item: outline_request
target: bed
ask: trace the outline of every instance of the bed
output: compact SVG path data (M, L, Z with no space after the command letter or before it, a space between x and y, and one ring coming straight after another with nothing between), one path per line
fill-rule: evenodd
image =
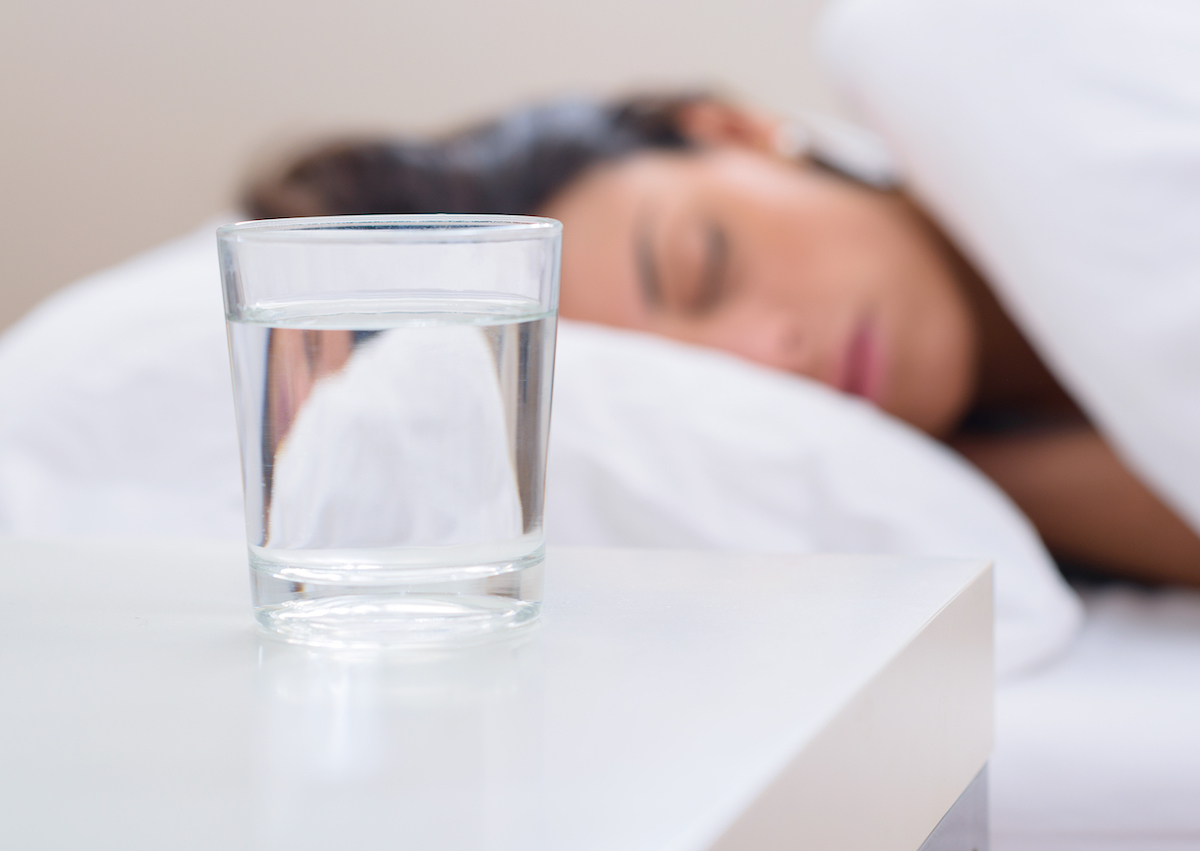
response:
M777 552L849 551L994 558L996 564L997 730L991 777L994 846L998 851L1200 849L1200 594L1119 586L1068 588L1025 518L994 486L948 449L853 398L716 352L614 329L561 324L545 515L550 543ZM834 4L824 25L823 47L848 93L888 144L908 181L993 279L1046 358L1132 464L1190 519L1200 519L1200 273L1193 249L1200 217L1200 91L1167 59L1150 63L1173 88L1160 99L1129 98L1122 88L1107 102L1103 45L1125 26L1126 7L1005 1L964 6L947 0L852 0ZM242 537L243 520L213 221L182 239L77 284L50 299L0 340L0 534ZM1093 42L1055 97L1080 96L1088 109L1049 108L1026 90L1029 74L1051 74L1068 23L1086 19ZM1154 133L1105 135L1113 106L1151 103ZM1174 8L1200 42L1200 24L1185 4L1149 3L1158 23ZM1154 311L1129 307L1130 280L1138 298L1157 292ZM1160 218L1104 213L1117 200ZM1021 72L996 74L978 59L989 55ZM997 176L1033 173L1040 179L1023 195L1022 182ZM1151 44L1154 27L1145 23L1138 37ZM1003 129L1021 131L1007 145Z
M1000 684L996 693L996 746L990 768L993 845L994 851L1189 851L1200 848L1200 592L1152 590L1114 584L1082 590L1087 612L1084 628L1072 647L1057 663L1021 679Z

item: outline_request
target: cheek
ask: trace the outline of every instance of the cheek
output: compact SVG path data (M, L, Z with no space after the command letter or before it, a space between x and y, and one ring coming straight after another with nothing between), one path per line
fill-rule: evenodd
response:
M897 337L900 347L893 398L886 407L892 412L929 433L939 435L951 429L964 412L974 392L977 341L973 319L964 298L948 282L944 292L931 292L923 299L914 299L908 310L901 314Z
M621 327L638 328L643 326L645 312L633 271L622 260L622 256L611 250L596 251L590 256L574 247L575 251L569 255L565 249L561 268L559 312L563 318L607 324ZM596 258L594 262L584 262L591 257Z
M771 303L775 311L791 311L802 324L805 337L833 338L848 331L844 326L879 300L881 283L893 274L892 261L881 248L877 234L852 217L825 215L823 209L784 211L752 232L743 233L743 262L738 275L739 295Z
M811 317L775 303L745 299L721 308L709 316L697 319L671 318L661 320L655 331L685 342L723 350L760 364L798 374L829 383L833 380L831 366L823 353L819 338L811 331Z

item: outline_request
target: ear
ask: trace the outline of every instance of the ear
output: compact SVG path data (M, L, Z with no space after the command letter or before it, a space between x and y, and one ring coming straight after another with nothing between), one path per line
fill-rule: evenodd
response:
M701 144L743 147L774 155L779 153L779 139L783 123L780 119L745 107L714 99L695 100L682 107L677 116L679 129L686 137Z

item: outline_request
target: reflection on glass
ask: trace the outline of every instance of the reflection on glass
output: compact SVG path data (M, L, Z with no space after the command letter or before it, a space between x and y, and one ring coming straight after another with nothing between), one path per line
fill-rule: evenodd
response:
M521 537L540 528L524 529L516 438L542 443L536 429L518 431L515 421L522 412L516 371L507 363L522 356L516 349L526 328L516 325L431 325L357 332L343 329L305 329L256 325L236 329L235 341L256 336L245 348L266 350L264 415L261 427L264 490L261 546L268 551L483 545L527 551L532 545Z
M439 851L543 848L540 810L543 756L541 739L542 657L539 634L472 645L373 652L335 650L291 645L268 638L259 638L258 786L259 846L278 849L391 848Z
M412 310L350 315L329 304L324 315L275 315L228 324L236 385L241 388L246 501L256 617L268 628L308 642L341 648L438 641L445 635L518 629L536 617L541 594L542 500L554 318L535 304L474 300L478 312L448 310L462 301L400 300Z

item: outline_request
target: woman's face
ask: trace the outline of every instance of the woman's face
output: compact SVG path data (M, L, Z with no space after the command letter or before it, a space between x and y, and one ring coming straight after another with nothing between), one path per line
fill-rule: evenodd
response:
M556 196L543 212L564 222L561 311L564 317L653 332L683 341L723 349L757 362L796 373L866 399L934 435L948 430L962 413L973 391L975 332L968 305L934 236L902 201L752 150L725 146L694 153L646 153L594 169Z

